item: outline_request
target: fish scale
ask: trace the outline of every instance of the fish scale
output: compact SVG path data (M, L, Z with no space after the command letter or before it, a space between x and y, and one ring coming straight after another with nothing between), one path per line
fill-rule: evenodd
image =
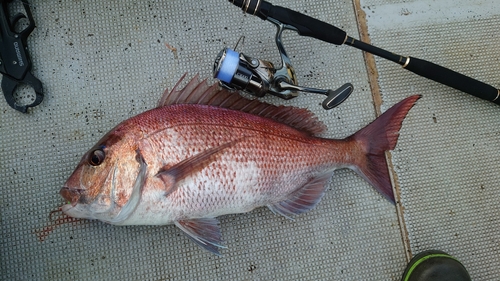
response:
M195 175L187 183L181 182L177 191L170 196L173 201L176 197L187 198L195 197L204 199L208 205L198 213L193 212L190 217L217 216L209 212L220 207L232 208L232 212L241 212L250 211L240 206L257 205L261 202L269 202L278 201L304 183L304 174L311 174L325 168L331 168L331 164L325 160L334 161L333 155L328 155L330 142L326 141L315 140L316 144L311 146L309 137L293 130L294 135L287 135L278 130L278 136L272 135L271 126L264 126L265 130L261 130L250 123L246 128L236 124L223 125L224 120L245 120L238 116L231 116L227 114L220 114L220 108L212 108L193 106L189 106L195 109L199 116L211 116L210 120L201 118L196 125L172 125L177 132L173 133L171 127L148 138L149 143L155 143L153 151L162 151L165 155L176 154L179 158L170 160L175 163L183 159L189 158L206 149L243 138L235 147L228 148L220 157L220 161L215 161L199 172L206 177ZM210 206L208 202L213 202L219 195L212 191L214 187L226 194L240 190L245 190L247 195L253 192L261 198L249 195L248 202L242 201L243 196L238 197L221 203L228 206ZM250 178L246 178L237 181L234 174L241 174L243 169L237 163L253 163L254 168L243 174L254 175ZM147 163L155 163L159 159L166 159L163 155L155 153L151 155L143 154ZM166 116L174 116L184 109L170 111ZM200 192L199 196L192 194L200 190L199 186L205 186L205 193ZM158 185L159 192L165 189L161 181ZM187 205L185 210L193 210L192 206ZM218 131L216 135L203 132ZM172 145L171 138L175 138L176 142ZM190 196L186 196L185 191L190 191ZM197 131L190 127L197 126ZM259 178L257 182L251 178ZM198 188L188 188L196 185ZM233 111L234 115L241 114ZM294 185L287 184L295 181ZM320 163L324 167L317 167ZM180 150L178 144L183 146ZM179 151L185 152L179 155ZM252 206L250 210L256 207Z
M217 255L223 243L217 216L247 212L264 205L275 213L290 218L313 209L323 196L335 169L346 167L354 169L388 199L395 202L384 151L394 149L403 119L420 96L411 96L392 107L373 122L353 135L341 140L320 138L316 136L326 128L310 111L297 108L271 105L255 100L251 101L213 85L201 82L195 77L182 89L165 92L158 107L124 121L111 130L86 153L59 193L70 202L62 207L63 213L76 218L97 219L114 225L156 225L175 224L197 244Z

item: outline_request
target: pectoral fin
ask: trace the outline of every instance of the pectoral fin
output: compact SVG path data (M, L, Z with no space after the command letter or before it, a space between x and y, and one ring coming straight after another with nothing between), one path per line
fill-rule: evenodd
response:
M176 221L175 225L179 228L192 240L200 246L205 249L215 254L220 256L219 248L225 248L222 244L222 237L219 225L219 221L215 218L204 218L202 219L184 220Z
M238 142L238 140L229 142L219 146L208 149L191 157L181 161L173 166L166 168L161 169L156 176L160 178L165 183L166 191L166 196L175 191L177 187L177 183L191 175L195 174L200 171L211 163L216 160L223 150L232 146Z
M303 186L290 194L287 199L272 205L268 205L268 208L275 213L285 216L286 218L293 219L293 216L306 212L314 208L324 195L328 181L333 176L333 171L330 170L311 179Z

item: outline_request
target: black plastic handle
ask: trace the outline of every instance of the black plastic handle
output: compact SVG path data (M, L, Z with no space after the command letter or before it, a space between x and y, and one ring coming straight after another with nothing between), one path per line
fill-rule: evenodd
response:
M333 108L339 105L345 101L350 95L353 91L354 87L351 83L347 83L342 86L336 90L328 90L328 97L323 101L322 105L324 109L328 110Z
M404 68L426 78L430 79L448 86L486 100L491 101L497 104L500 104L500 91L492 86L467 76L428 61L412 57L408 57L409 61L406 65L403 65Z

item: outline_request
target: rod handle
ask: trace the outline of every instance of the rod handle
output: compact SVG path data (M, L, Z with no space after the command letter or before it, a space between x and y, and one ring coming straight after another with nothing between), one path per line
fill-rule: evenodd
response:
M500 90L499 90L492 86L467 76L428 61L412 57L408 57L406 63L402 66L406 69L424 77L446 85L456 89L475 96L495 103L500 105Z
M330 43L338 45L344 44L347 39L347 35L346 32L332 25L303 14L299 12L280 6L274 6L269 2L261 0L228 0L233 4L242 9L246 13L254 15L264 20L268 18L272 18L280 22L294 27L300 35L311 37Z
M332 25L295 11L290 9L278 6L274 6L269 12L268 16L288 25L295 27L300 35L311 37L330 43L337 45L341 45L345 43L347 36L346 32Z

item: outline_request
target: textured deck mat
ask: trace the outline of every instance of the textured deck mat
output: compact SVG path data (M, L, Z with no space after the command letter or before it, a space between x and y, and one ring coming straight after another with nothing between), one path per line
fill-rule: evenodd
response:
M222 257L213 256L198 247L173 226L114 226L95 221L68 223L48 230L49 214L63 203L58 191L81 157L101 136L119 122L154 106L164 89L172 86L186 72L209 78L216 54L225 46L233 46L242 35L246 39L237 49L251 56L279 62L274 40L275 28L269 23L245 14L225 0L198 1L30 1L37 26L28 41L34 65L33 72L43 83L46 95L44 102L25 115L13 110L4 102L0 102L0 211L1 280L398 280L406 264L406 255L395 207L380 196L362 179L349 170L338 170L325 196L316 209L291 221L275 215L263 207L246 214L231 215L220 218L226 247ZM498 107L406 73L397 66L380 61L378 65L385 109L411 93L423 93L424 97L405 120L399 144L393 158L399 179L412 252L434 247L446 250L463 260L478 281L498 276L498 265L489 262L498 252L498 175L499 130ZM268 102L311 108L329 128L324 137L346 137L376 118L363 54L347 46L337 47L286 31L283 41L296 69L301 85L322 88L334 88L350 81L355 87L355 92L343 105L330 111L321 109L321 97L309 93L287 102L268 96ZM498 54L493 50L498 43L498 14L490 13L435 23L422 22L411 26L386 26L382 23L369 31L375 44L437 62L491 83L498 77ZM329 22L359 37L352 1L316 1L272 1L276 5L285 6ZM384 3L363 3L369 22L382 10L369 10ZM20 96L30 96L31 88L20 88ZM42 242L38 238L41 230L48 234Z
M423 97L402 130L398 148L394 151L392 159L399 178L402 204L412 254L431 249L438 249L448 252L461 260L470 272L473 280L497 280L500 275L500 264L497 258L500 250L500 221L498 203L500 196L499 154L500 150L500 108L496 105L436 83L404 70L394 63L377 59L380 89L384 103L383 108L411 93L421 93ZM368 30L373 44L403 55L409 55L428 60L470 76L500 88L500 56L498 52L500 41L500 7L496 1L382 1L362 0L361 5L366 14Z

